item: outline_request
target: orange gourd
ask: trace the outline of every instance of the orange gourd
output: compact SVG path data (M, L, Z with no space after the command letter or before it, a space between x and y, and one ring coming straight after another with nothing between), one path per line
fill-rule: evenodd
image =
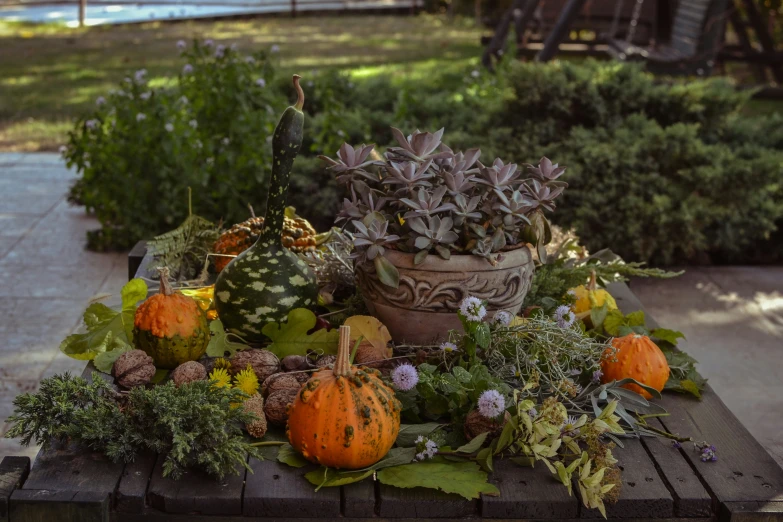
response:
M342 469L360 469L374 464L386 455L394 443L399 432L401 404L396 398L393 390L384 384L377 369L351 367L349 360L350 348L350 326L341 326L339 347L334 369L325 369L318 372L303 386L290 407L287 429L288 439L292 446L310 461L326 466Z
M151 296L140 305L135 312L133 336L135 345L152 357L157 367L162 368L173 369L185 362L196 360L205 353L210 337L206 313L195 299L173 291L168 281L169 270L164 268L160 269L160 293Z
M647 336L635 334L629 334L623 337L613 339L612 344L616 350L615 354L607 350L602 361L602 382L606 383L627 378L632 378L639 382L657 390L662 391L669 376L670 370L664 354L657 345L650 340ZM635 384L630 383L623 386L623 387L640 394L649 400L653 396Z

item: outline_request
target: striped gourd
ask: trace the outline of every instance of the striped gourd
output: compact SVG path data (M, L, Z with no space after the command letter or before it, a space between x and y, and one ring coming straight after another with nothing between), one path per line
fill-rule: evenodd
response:
M304 116L302 112L304 94L299 84L299 76L294 75L294 85L298 94L297 103L284 112L275 130L273 138L273 164L268 196L264 230L254 245L237 256L220 272L215 287L215 301L218 314L226 329L235 332L251 343L264 340L261 330L266 323L284 321L290 309L316 305L317 289L314 273L303 260L283 246L282 236L290 170L302 144Z

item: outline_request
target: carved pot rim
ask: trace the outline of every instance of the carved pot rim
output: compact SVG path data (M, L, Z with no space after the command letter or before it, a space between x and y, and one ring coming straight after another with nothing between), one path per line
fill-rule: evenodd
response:
M530 250L526 246L513 250L500 253L498 262L494 266L483 257L470 254L464 255L452 255L449 260L442 259L438 254L429 254L421 264L414 264L415 254L386 249L385 256L396 268L414 271L447 272L482 272L509 269L533 262Z

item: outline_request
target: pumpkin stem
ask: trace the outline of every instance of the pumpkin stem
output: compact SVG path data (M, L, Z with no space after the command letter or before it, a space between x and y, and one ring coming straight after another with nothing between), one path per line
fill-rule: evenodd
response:
M298 81L302 78L300 76L295 74L293 77L293 83L295 88L297 92L298 97L295 106L296 110L302 111L304 102L305 100L304 93Z
M249 203L248 202L248 207L250 212L251 218L256 218L256 214L255 214L253 206Z
M590 280L587 287L589 291L595 291L597 288L597 279L595 270L591 270L591 275Z
M337 354L333 372L335 376L343 376L350 375L351 371L350 356L351 347L350 346L350 326L344 325L339 327L339 341Z
M169 282L169 277L170 271L168 267L156 267L159 273L160 287L159 293L168 296L173 294L174 292Z

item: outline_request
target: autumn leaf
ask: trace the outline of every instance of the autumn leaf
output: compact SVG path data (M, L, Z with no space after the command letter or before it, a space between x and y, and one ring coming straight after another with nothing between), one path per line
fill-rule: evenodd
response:
M211 357L232 357L238 350L242 350L248 348L246 344L230 340L230 336L237 337L236 335L225 332L224 326L220 320L216 319L211 322L209 326L211 336L206 353Z
M315 327L317 318L313 312L304 308L297 308L289 312L286 323L269 323L263 327L262 333L273 341L267 348L280 358L290 355L306 355L309 349L324 354L336 354L339 335L337 328L331 331L324 329L317 330L308 336L307 332Z
M99 371L110 375L115 362L122 354L133 349L129 344L124 346L117 347L109 351L100 353L96 356L93 362L95 366Z
M392 350L388 345L392 338L387 328L377 318L370 316L352 316L345 321L344 325L350 326L351 337L350 337L352 345L361 338L360 348L368 359L365 360L380 360L392 357Z

